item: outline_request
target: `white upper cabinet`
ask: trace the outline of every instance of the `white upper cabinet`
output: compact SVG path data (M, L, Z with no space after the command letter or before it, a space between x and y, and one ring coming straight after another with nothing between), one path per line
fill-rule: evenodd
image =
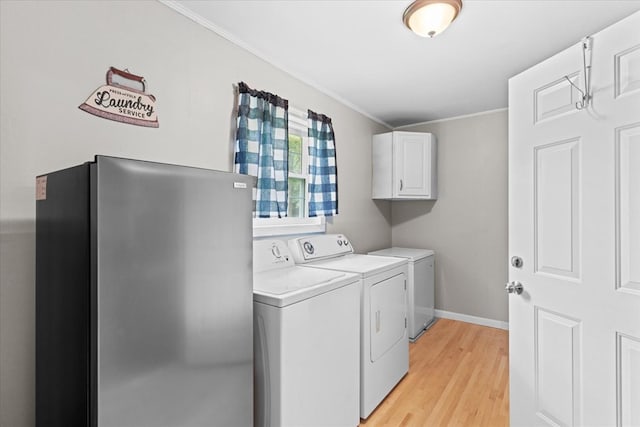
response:
M395 131L373 136L372 145L372 199L406 200L417 199L437 199L436 175L436 137L430 133L407 132Z

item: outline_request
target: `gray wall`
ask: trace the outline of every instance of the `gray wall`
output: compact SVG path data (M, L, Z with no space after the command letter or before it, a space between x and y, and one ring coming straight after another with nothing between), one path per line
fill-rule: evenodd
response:
M433 249L436 253L436 309L495 320L508 321L508 302L504 287L508 277L507 266L507 173L507 110L469 117L433 122L405 128L401 130L433 132L438 138L438 199L434 201L414 201L392 202L392 245Z
M271 91L289 99L291 105L300 109L310 108L333 118L338 153L340 213L328 226L328 232L347 232L358 251L363 252L391 245L390 203L372 201L370 184L371 168L370 157L371 135L387 129L290 76L159 3L146 1L36 2L0 1L0 273L0 426L5 427L30 426L34 424L34 252L35 176L90 160L98 153L231 171L234 83L244 81L256 88ZM156 129L143 128L100 119L77 108L104 80L109 65L146 76L149 92L156 96L160 127Z

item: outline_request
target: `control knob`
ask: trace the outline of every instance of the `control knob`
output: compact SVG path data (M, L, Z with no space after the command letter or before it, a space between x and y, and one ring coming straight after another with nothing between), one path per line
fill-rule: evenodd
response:
M282 255L281 254L280 250L278 246L274 244L272 247L272 252L273 256L277 259L281 258Z
M314 248L312 244L308 241L307 241L303 243L303 247L306 253L307 252L309 254L313 254L314 252Z

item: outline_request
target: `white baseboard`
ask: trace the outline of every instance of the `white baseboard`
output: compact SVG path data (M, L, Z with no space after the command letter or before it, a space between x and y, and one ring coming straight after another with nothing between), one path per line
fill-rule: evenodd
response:
M508 322L474 316L452 312L436 309L435 314L436 317L466 322L505 330L509 330L509 326Z

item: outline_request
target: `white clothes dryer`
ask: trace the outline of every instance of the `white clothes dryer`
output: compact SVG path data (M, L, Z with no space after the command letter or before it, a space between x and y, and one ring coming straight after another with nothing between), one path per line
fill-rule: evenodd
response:
M360 304L361 317L360 350L360 417L366 419L408 371L409 363L407 323L407 313L406 281L408 272L406 259L356 254L348 239L342 234L308 236L289 240L288 244L296 263L317 270L325 270L346 272L358 274L362 285L362 292Z
M264 427L334 426L353 427L359 425L359 349L360 313L359 304L361 289L359 277L355 274L306 268L295 266L285 242L276 240L254 241L254 408L255 426Z
M405 258L408 260L408 280L407 284L408 306L408 323L409 339L412 343L419 338L435 321L435 287L434 264L434 251L426 249L393 247L368 253L371 255L388 256L392 257Z

